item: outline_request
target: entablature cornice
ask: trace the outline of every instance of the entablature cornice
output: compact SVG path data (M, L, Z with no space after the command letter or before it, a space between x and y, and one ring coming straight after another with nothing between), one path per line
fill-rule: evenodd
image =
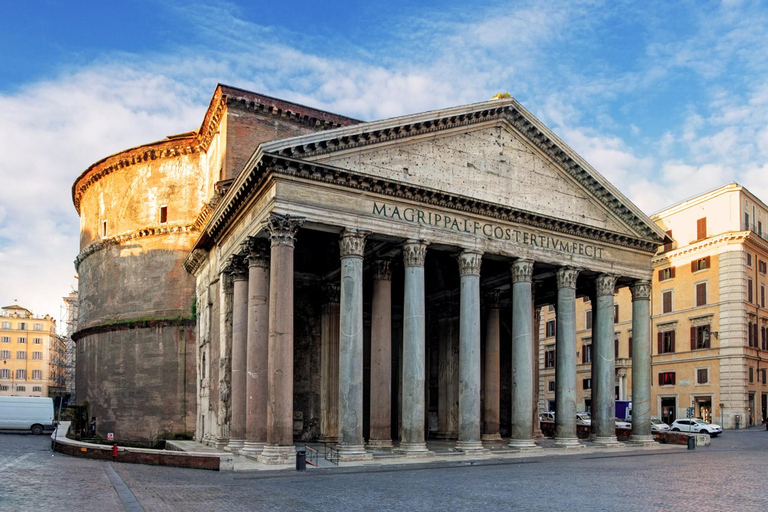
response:
M420 203L425 205L449 209L549 231L642 251L648 253L654 253L658 243L569 221L549 217L464 196L362 174L323 164L264 154L252 171L241 176L222 200L205 229L210 238L216 239L231 221L236 218L249 201L270 177L283 176L324 183Z
M711 248L726 244L740 243L747 239L748 231L740 231L738 232L730 232L722 234L699 241L681 248L660 253L652 258L652 265L656 267L672 261L674 259L699 253ZM766 250L768 250L768 245L766 245Z

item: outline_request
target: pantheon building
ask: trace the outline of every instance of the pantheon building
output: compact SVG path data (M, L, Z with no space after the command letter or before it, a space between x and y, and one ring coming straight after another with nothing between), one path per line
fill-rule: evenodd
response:
M367 123L230 87L219 85L200 129L139 148L159 156L110 170L114 176L135 166L135 180L164 173L176 186L148 209L165 207L166 223L179 211L178 231L145 231L95 247L88 238L77 264L91 266L121 244L143 244L157 236L153 250L133 250L132 268L158 269L141 261L171 235L176 247L166 266L186 272L156 280L181 310L192 302L194 335L172 356L155 373L147 367L148 380L118 383L123 390L174 377L175 392L190 405L194 392L194 426L185 409L156 411L156 424L179 425L178 416L205 443L275 464L291 460L296 439L336 443L341 460L363 460L384 449L410 457L430 457L428 438L452 440L458 452L484 453L489 443L501 443L515 450L537 450L538 406L538 309L550 305L556 307L556 445L567 449L581 446L576 434L576 299L593 301L592 443L608 447L618 445L614 424L615 385L613 316L614 294L624 286L632 292L632 391L634 410L631 442L650 442L650 301L651 258L666 236L643 212L513 98L501 97L489 101ZM81 334L77 365L89 366L88 350L109 357L87 341L102 331L95 325ZM76 204L88 202L89 169L74 186ZM85 297L97 295L101 277L92 269L86 277ZM109 239L108 229L96 212L83 225ZM119 338L120 326L109 329L113 345L137 343L134 337ZM94 404L109 390L83 382ZM145 178L141 187L164 187Z

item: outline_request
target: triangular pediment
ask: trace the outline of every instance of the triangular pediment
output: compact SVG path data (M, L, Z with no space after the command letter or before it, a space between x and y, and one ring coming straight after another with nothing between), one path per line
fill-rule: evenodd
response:
M651 244L663 242L664 232L577 154L515 100L510 98L372 122L263 144L252 158L250 165L255 165L263 154L315 163L383 179L389 181L469 198L488 204L641 239Z

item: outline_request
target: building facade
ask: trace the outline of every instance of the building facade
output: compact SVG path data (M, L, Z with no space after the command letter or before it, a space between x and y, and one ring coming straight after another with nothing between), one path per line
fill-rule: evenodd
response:
M768 385L766 381L766 360L768 356L768 311L766 307L768 237L763 224L768 220L768 207L744 187L732 183L663 209L651 217L669 236L668 243L660 247L653 259L654 273L653 280L652 414L668 423L686 416L689 406L696 417L722 424L724 428L740 428L764 422L768 414ZM631 298L620 291L615 298L617 315L614 327L616 372L615 389L617 398L631 400L631 358L632 329L627 317ZM582 385L578 399L580 407L589 410L591 393L587 379L591 373L590 326L591 304L583 301L579 306L577 325L581 339ZM549 333L555 320L554 312L544 311L541 315L550 326L541 326L544 343L540 356L542 376L540 407L545 410L553 405L551 357L548 352L554 349Z
M56 334L56 321L50 316L35 315L27 309L20 306L13 305L2 308L0 315L0 396L26 396L45 397L60 394L64 389L64 367L62 358L65 348L61 337Z
M429 456L426 436L455 439L458 451L476 452L505 432L513 449L534 449L538 373L534 310L542 305L555 305L560 314L556 337L558 364L557 444L578 447L575 424L577 379L576 306L587 295L595 306L593 412L597 444L616 445L613 417L615 360L613 327L615 290L632 290L634 397L646 397L635 407L634 441L650 441L650 260L666 235L625 197L512 98L339 128L260 144L201 224L201 233L184 266L196 277L199 374L197 436L200 440L274 464L290 460L295 436L337 441L341 459L367 459L372 449L391 449L412 457Z

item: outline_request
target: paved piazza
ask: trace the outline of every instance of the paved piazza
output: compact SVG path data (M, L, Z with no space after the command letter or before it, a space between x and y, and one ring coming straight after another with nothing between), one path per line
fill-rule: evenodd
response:
M768 499L765 482L768 456L768 431L755 428L746 431L730 432L712 440L712 446L689 451L682 447L650 452L624 450L474 462L431 462L398 466L347 467L311 469L306 472L270 471L217 472L103 462L51 454L48 437L9 434L0 436L0 511L128 511L341 510L481 510L621 510L738 511L765 510Z

